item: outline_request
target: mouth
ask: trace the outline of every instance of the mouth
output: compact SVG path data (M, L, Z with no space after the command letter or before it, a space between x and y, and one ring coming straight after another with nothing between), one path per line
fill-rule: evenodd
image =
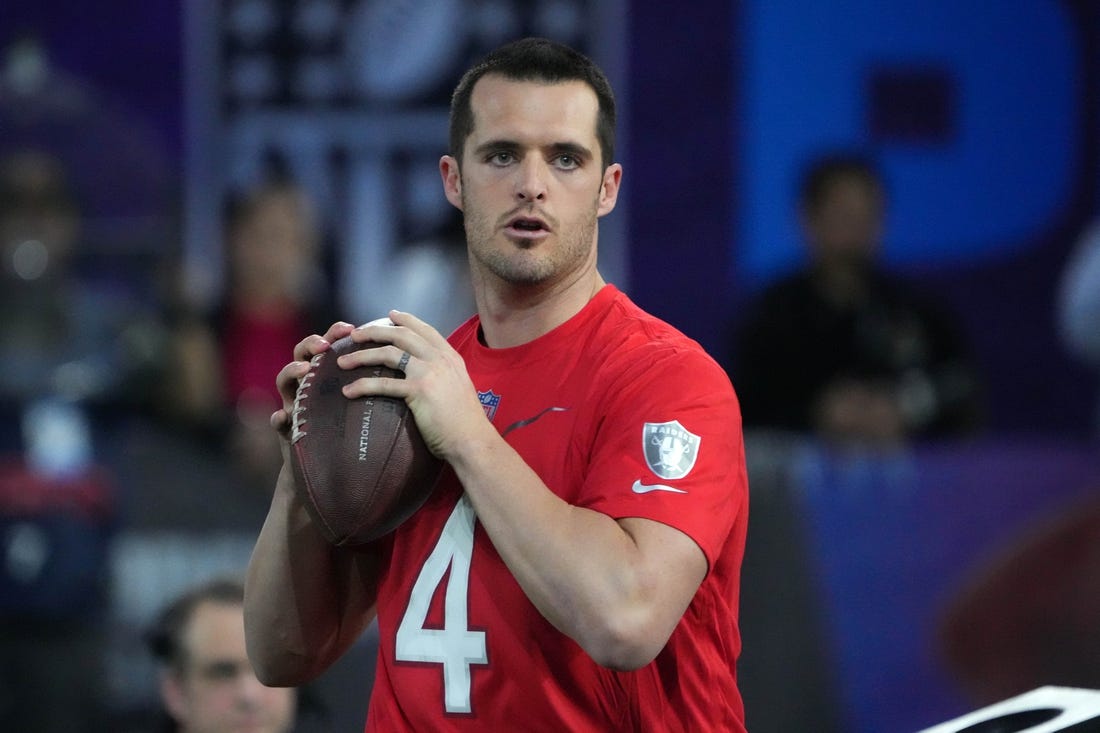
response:
M516 236L527 237L532 237L542 235L550 232L550 228L546 222L542 219L537 217L524 216L520 216L512 219L507 223L506 228L510 233Z

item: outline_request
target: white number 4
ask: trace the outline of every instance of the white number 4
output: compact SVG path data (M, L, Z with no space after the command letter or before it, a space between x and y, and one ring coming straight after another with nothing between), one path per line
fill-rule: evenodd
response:
M423 566L414 584L407 609L397 630L395 656L398 661L437 663L443 666L445 708L448 713L471 713L471 664L488 664L485 632L468 630L468 587L476 514L464 493L444 526L439 540ZM442 629L425 628L430 603L449 566L450 570L444 601L444 623Z

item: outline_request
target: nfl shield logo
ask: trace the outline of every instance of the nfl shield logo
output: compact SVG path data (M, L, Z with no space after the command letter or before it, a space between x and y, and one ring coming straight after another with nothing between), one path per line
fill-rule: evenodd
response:
M502 396L495 394L491 389L484 392L479 391L477 395L489 420L493 420Z
M695 464L702 438L686 429L676 420L662 423L645 423L643 427L643 449L647 464L656 475L663 479L680 479L687 475Z

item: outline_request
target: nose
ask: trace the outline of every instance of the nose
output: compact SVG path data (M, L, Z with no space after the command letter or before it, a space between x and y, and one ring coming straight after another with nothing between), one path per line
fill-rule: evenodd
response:
M546 194L546 167L544 162L536 156L527 156L518 167L516 186L516 198L522 201L540 201L544 199Z
M262 684L252 672L244 672L237 677L236 684L237 702L240 707L248 709L255 709L261 706L264 698L268 693L269 689Z

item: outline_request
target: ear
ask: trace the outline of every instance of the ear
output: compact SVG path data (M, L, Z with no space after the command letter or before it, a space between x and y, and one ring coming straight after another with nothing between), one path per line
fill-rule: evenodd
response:
M160 675L160 693L165 708L172 718L178 722L185 722L187 715L186 692L183 687L183 682L175 672L169 671L163 671Z
M621 182L622 170L621 164L614 163L605 170L601 186L597 212L597 216L603 216L612 211L616 204Z
M439 165L445 196L451 204L461 211L462 207L462 182L458 162L453 156L445 155L440 160Z

